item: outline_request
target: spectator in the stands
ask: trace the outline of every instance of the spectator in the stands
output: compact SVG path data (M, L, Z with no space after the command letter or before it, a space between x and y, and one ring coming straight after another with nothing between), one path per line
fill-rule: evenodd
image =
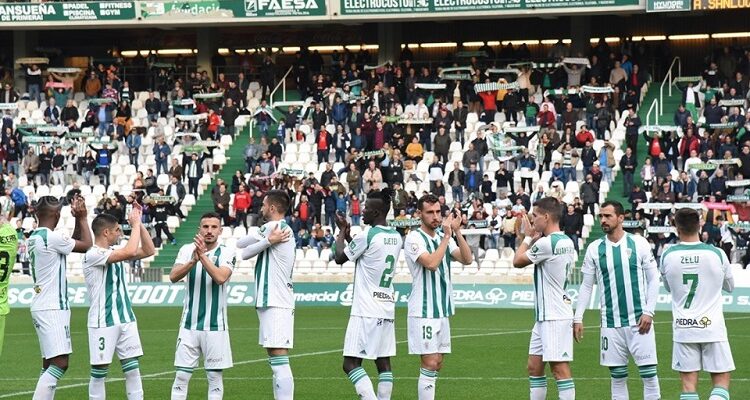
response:
M174 200L173 207L174 213L184 221L185 221L186 217L183 213L181 209L182 202L183 202L186 195L185 187L178 176L172 175L170 178L170 182L166 189L165 194L167 196L172 196Z
M188 179L188 192L197 198L198 196L198 184L200 179L203 175L203 171L202 160L200 160L197 153L193 153L189 162L186 168L187 177Z
M42 145L40 149L39 160L39 167L36 182L37 180L37 185L46 185L49 183L49 179L52 169L52 155L49 150L45 145Z
M567 206L567 212L563 216L561 224L564 228L564 232L573 242L577 252L579 249L579 239L581 236L584 223L583 222L583 217L580 213L576 211L574 206L571 204Z
M220 215L222 219L224 225L227 226L230 224L229 217L229 210L230 196L227 190L226 184L222 183L219 187L219 192L212 195L212 199L214 206L214 211Z
M165 143L164 137L160 137L155 145L154 144L153 152L156 162L156 168L157 174L168 173L168 163L171 152L169 145Z

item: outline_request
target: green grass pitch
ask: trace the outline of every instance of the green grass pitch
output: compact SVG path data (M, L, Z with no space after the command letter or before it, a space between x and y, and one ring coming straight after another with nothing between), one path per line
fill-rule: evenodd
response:
M527 351L533 316L532 310L498 310L460 309L452 321L452 354L447 357L437 385L437 399L528 399L526 367ZM296 309L295 346L290 360L295 378L296 399L357 399L356 394L341 368L343 340L349 309L341 307L308 307ZM230 330L235 367L224 373L225 399L272 399L271 374L264 350L257 345L258 325L256 313L251 307L229 307ZM173 376L173 355L181 309L173 308L139 308L135 310L145 354L140 361L146 399L169 399ZM31 397L40 369L38 341L31 323L29 311L17 309L8 316L4 351L0 359L0 398L27 399ZM579 399L607 399L609 394L609 371L598 365L598 327L598 312L588 312L584 343L576 345L572 367ZM74 308L72 323L72 336L74 349L69 370L59 385L56 399L86 399L89 374L86 327L86 308ZM750 353L747 349L749 315L727 314L727 323L736 364L731 391L732 399L750 399ZM418 357L407 354L405 309L397 309L398 356L393 359L395 381L393 399L416 399L416 381L419 365ZM680 390L678 375L670 369L671 341L670 314L662 312L656 315L657 342L660 362L659 367L663 399L678 399ZM124 386L118 362L110 367L106 393L109 399L125 399ZM197 369L190 384L190 399L206 399L207 385L203 370ZM630 399L642 399L641 385L636 368L630 365ZM700 397L707 400L710 387L708 376L701 375ZM373 382L378 383L373 362L366 362L365 366ZM549 386L548 399L556 399L556 389L548 371Z

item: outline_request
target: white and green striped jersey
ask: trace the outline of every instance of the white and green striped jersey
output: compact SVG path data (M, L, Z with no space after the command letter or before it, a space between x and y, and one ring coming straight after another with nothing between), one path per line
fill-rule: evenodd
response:
M535 321L543 321L573 319L571 301L566 292L567 280L569 271L575 263L576 253L572 240L562 232L555 232L537 240L525 254L534 265Z
M200 331L224 331L228 329L226 296L228 281L220 285L214 282L201 263L197 262L188 274L186 281L186 290L181 325L184 329ZM220 245L204 254L218 267L225 267L234 269L236 261L234 251L222 245ZM185 264L190 262L195 248L194 244L183 245L179 252L175 264Z
M296 242L292 239L285 242L281 242L271 246L260 252L257 256L255 268L256 302L256 308L269 307L276 307L290 309L295 309L295 303L292 279L296 253ZM254 235L259 235L255 238L259 240L265 239L278 225L280 230L292 230L284 220L266 222Z
M100 248L95 245L84 254L83 268L90 304L88 319L88 327L99 328L125 324L136 320L128 293L123 262L119 262L111 264L106 261L115 249L109 248Z
M408 316L423 318L439 318L450 317L456 312L452 299L451 261L453 252L459 248L452 237L450 243L441 264L436 271L432 271L419 264L417 260L422 254L435 252L443 238L443 232L437 231L434 236L428 235L421 227L407 234L405 241L405 249L406 261L412 275L412 287L408 303Z
M723 311L723 301L722 290L730 292L734 289L734 283L729 262L724 252L716 247L700 242L682 242L668 248L661 257L661 270L665 286L672 294L673 332L673 341L680 343L707 343L728 341Z
M395 319L395 294L392 282L395 272L396 264L403 246L403 241L398 231L394 227L373 226L366 228L354 237L344 250L348 259L356 263L354 278L354 285L351 315L370 318Z
M638 325L647 303L647 274L650 269L656 269L657 265L648 241L643 236L625 233L619 242L613 243L605 236L592 242L587 248L582 269L583 274L594 274L596 278L599 289L601 309L601 326L609 328L629 327Z
M28 250L35 293L31 305L31 311L54 310L68 310L69 306L67 294L66 261L66 256L71 253L75 245L75 240L61 233L44 227L33 230L28 240Z

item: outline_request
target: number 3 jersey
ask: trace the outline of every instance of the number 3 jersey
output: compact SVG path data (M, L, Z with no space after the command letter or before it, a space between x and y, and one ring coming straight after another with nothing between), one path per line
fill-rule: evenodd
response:
M661 271L666 289L672 292L673 332L673 341L680 343L703 343L727 341L727 332L724 320L722 290L732 291L734 286L730 265L724 252L713 246L698 242L682 242L668 248L661 257Z
M366 227L366 228L354 237L344 250L348 259L355 262L354 287L351 315L370 318L395 319L395 295L392 283L398 259L403 246L402 238L395 228L379 226Z

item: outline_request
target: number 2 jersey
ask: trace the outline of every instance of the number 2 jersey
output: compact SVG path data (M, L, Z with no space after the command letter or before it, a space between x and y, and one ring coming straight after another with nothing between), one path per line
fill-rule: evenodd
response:
M75 240L61 233L42 227L33 231L28 240L28 249L35 294L31 304L31 311L56 310L69 310L67 292L66 263L67 257L73 250L75 246Z
M11 272L14 266L18 249L18 240L16 231L9 223L0 224L0 316L9 314L10 310L8 302L8 296L7 292L10 279Z
M713 246L700 242L682 242L669 247L663 254L661 260L661 270L665 286L672 294L673 330L673 341L680 343L703 343L727 341L727 332L724 320L722 290L733 291L734 284L728 259L723 251Z
M452 237L445 254L437 270L433 271L426 268L416 260L423 254L435 252L443 238L443 232L437 231L434 236L430 236L421 228L412 231L406 236L405 249L406 261L412 275L412 288L409 296L408 311L408 317L431 318L444 318L452 316L456 311L452 300L451 255L459 247Z
M534 265L535 316L537 321L543 321L573 319L573 313L570 299L566 291L568 272L575 263L576 253L572 240L562 232L554 232L537 240L526 253L528 258Z
M395 295L392 283L397 261L401 252L403 241L396 228L379 226L366 227L366 228L354 237L344 250L347 257L356 264L354 278L354 292L351 315L370 318L395 319Z

